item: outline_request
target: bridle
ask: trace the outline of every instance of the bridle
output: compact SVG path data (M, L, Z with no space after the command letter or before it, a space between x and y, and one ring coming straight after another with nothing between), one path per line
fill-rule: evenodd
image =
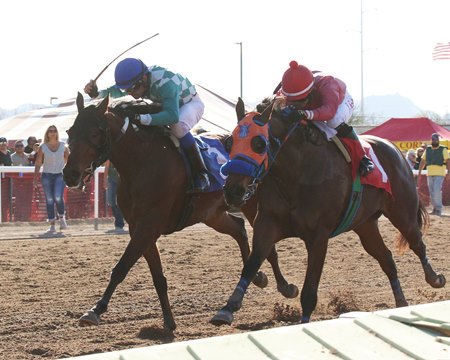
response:
M92 122L94 122L100 132L101 138L99 144L92 142L89 136L82 135L80 139L69 139L69 149L70 147L70 143L76 140L79 142L84 143L94 149L98 155L83 172L81 179L76 189L83 190L85 186L85 184L89 182L94 174L96 169L104 163L110 157L111 147L113 142L117 143L122 139L128 129L130 122L127 116L124 120L124 124L115 140L113 140L109 127L105 119L101 117L94 111ZM114 117L119 118L119 116L113 112L110 112Z

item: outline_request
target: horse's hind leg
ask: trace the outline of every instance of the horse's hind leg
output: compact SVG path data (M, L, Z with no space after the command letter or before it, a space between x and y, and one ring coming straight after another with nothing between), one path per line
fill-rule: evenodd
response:
M397 270L391 251L387 248L379 231L378 224L378 219L371 219L359 226L354 230L359 236L362 244L367 253L376 259L389 280L394 295L395 301L397 307L407 306L408 304L403 293L398 277Z
M245 221L243 218L225 212L221 212L215 217L205 220L204 223L220 233L226 234L231 236L235 239L239 246L243 263L248 259L250 253L250 249L248 241L248 237L245 228ZM265 288L268 283L267 276L262 271L258 272L253 281L255 285L261 288Z
M421 231L420 226L423 223L427 224L428 216L423 206L420 206L416 213L411 213L410 208L396 209L396 211L391 211L386 215L395 227L400 231L401 235L398 240L401 244L407 242L411 250L417 255L421 262L425 275L426 282L435 288L440 288L445 286L446 280L444 274L437 274L433 269L426 254L426 246L423 240L423 236Z
M204 223L221 233L225 233L235 238L238 243L243 261L244 265L250 253L247 234L245 228L245 221L240 217L228 213L223 213L214 219L210 219ZM298 295L299 291L296 285L288 283L281 272L278 261L278 256L274 245L267 259L271 265L277 284L277 288L280 293L287 298L294 298ZM252 282L257 286L263 288L267 286L267 276L261 271L259 271Z
M164 327L171 331L175 330L176 326L172 312L168 296L167 288L167 282L162 270L162 265L158 248L157 249L156 243L152 243L149 248L144 254L146 260L150 269L153 280L160 302L163 314L164 322Z

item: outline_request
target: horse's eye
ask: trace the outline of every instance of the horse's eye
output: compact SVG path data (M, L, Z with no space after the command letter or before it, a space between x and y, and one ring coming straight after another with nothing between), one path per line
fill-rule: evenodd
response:
M231 135L227 137L224 141L224 146L227 153L230 153L232 148L233 142L233 138Z
M259 135L254 137L253 137L251 141L251 148L255 153L260 154L264 153L266 150L267 146L267 142L265 138L263 136Z

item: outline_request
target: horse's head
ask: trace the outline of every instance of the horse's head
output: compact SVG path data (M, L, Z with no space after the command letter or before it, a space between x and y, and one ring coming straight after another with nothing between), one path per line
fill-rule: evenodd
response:
M272 109L273 103L268 106L262 113L256 112L252 112L246 113L243 101L239 99L236 108L238 123L232 134L232 142L230 156L230 161L223 165L221 170L223 174L228 176L224 189L225 199L228 204L239 207L255 192L256 184L262 174L267 170L268 164L268 142L269 134L268 123Z
M65 183L70 187L82 189L85 183L92 175L96 168L102 164L107 159L109 148L108 126L105 117L108 107L109 98L107 97L97 106L92 105L85 108L83 96L78 92L77 101L78 114L71 128L67 131L68 135L68 145L70 150L70 154L66 165L63 171Z

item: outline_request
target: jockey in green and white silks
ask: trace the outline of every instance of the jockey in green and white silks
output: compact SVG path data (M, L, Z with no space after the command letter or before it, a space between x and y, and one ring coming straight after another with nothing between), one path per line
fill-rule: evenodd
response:
M209 187L209 178L200 152L190 131L200 120L204 111L204 105L196 91L195 87L186 77L159 66L147 66L141 60L133 58L127 58L118 63L115 70L116 85L101 92L101 95L109 94L114 97L121 96L128 94L136 98L146 98L162 105L162 111L155 114L146 114L136 115L135 121L139 121L143 125L149 126L166 125L170 126L172 132L180 141L181 146L186 152L194 177L194 190L203 191ZM86 85L85 90L92 98L99 95L96 83L92 81Z

